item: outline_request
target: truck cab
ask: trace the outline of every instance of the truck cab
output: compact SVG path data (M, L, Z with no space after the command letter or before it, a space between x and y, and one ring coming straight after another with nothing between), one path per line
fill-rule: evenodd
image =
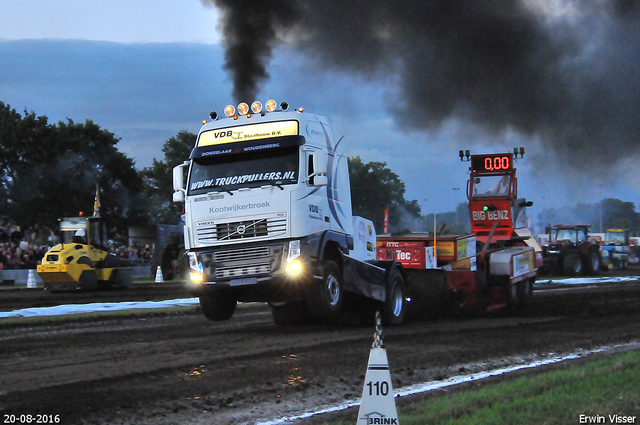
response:
M375 231L370 221L352 216L350 186L347 159L326 118L306 112L301 107L290 112L285 101L278 107L274 100L265 103L255 102L250 107L245 103L225 107L225 118L212 113L212 120L204 123L199 132L189 159L174 169L174 202L184 202L184 238L189 260L192 293L199 296L203 312L210 320L228 320L233 314L238 301L270 302L276 323L307 309L316 317L334 317L341 311L346 293L380 302L386 301L388 268L375 266Z

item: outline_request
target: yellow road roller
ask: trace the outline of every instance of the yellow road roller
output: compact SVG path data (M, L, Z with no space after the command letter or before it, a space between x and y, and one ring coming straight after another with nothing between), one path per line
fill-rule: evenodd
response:
M50 249L43 258L41 264L37 266L37 271L45 284L45 289L54 292L76 290L90 290L106 288L125 288L132 284L131 268L127 260L119 258L107 251L106 245L106 227L101 217L97 216L91 217L79 217L67 217L60 219L60 243Z

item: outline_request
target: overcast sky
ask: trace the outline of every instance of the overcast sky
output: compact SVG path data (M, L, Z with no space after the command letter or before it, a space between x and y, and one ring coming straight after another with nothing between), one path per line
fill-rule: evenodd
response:
M310 41L305 47L290 41L277 44L266 61L268 77L260 81L255 93L258 100L273 98L330 117L336 134L345 136L349 156L359 155L365 161L384 161L406 183L407 199L416 199L428 213L449 211L464 198L468 164L459 162L458 149L469 149L474 153L504 152L523 145L528 153L518 162L519 195L534 201L533 215L547 207L564 207L579 202L595 203L608 196L635 203L640 202L639 140L618 134L618 128L634 130L640 120L633 96L638 93L638 13L623 21L599 20L587 27L591 14L579 7L599 1L530 0L523 22L533 27L544 20L546 30L537 43L555 46L574 27L601 31L610 39L631 40L630 55L622 40L602 60L599 44L581 29L573 39L585 41L567 62L568 72L554 67L553 81L566 79L572 83L561 86L547 84L508 99L520 102L547 102L538 94L547 90L557 97L548 103L548 115L500 107L502 87L488 84L446 110L442 97L450 95L447 84L467 89L469 81L447 81L451 73L464 75L466 69L453 61L443 66L448 72L443 79L436 69L424 76L407 68L412 64L423 71L431 62L408 40L401 46L389 44L382 28L376 28L377 38L390 50L407 50L406 56L393 56L393 60L371 59L374 72L362 71L371 56L364 55L354 64L352 56L369 51L359 46L345 57L335 57L327 50L333 40L323 38L327 28L310 22L306 33L293 29L286 36ZM79 123L90 119L123 140L117 146L142 168L163 157L161 149L166 140L181 130L195 132L211 110L221 110L234 100L234 77L226 64L220 16L227 16L214 7L214 0L64 0L0 0L0 100L20 112L26 109L48 117L52 123L70 118ZM609 109L620 99L626 113L614 113L609 125L597 126L597 140L584 130L584 145L574 139L561 146L553 121L565 119L567 110L582 112L596 99L614 99L602 108ZM591 55L620 74L615 80L597 81L598 93L580 93L581 103L563 103L563 89L572 91L583 81L594 81L594 75L575 71L593 68ZM408 82L416 78L445 80L425 91L439 102L428 103L420 91L413 92ZM541 49L536 56L537 61L553 61L558 54ZM529 71L516 85L549 76ZM577 123L599 121L589 112ZM609 140L598 141L605 130L616 134ZM405 62L403 71L391 70L393 62ZM477 99L486 102L480 107L467 105ZM384 30L393 32L395 22L390 20ZM468 69L482 76L488 68ZM628 33L607 29L614 24ZM601 74L611 74L603 64ZM618 87L618 81L626 81L628 85ZM444 44L451 41L441 34ZM541 121L546 129L537 130ZM624 151L610 156L612 150ZM571 71L576 78L565 77Z

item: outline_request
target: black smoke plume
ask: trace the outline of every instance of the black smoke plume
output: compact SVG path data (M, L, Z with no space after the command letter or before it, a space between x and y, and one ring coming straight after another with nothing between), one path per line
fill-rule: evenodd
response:
M416 128L436 129L451 118L479 125L493 135L510 129L540 141L559 157L581 162L588 158L590 166L604 165L640 152L640 0L349 0L330 0L314 1L292 0L262 1L202 0L215 3L222 11L224 44L227 48L226 67L234 74L235 96L250 99L260 81L268 77L264 67L274 47L287 33L299 49L329 68L365 75L391 77L397 82L402 105L394 112L401 123ZM586 153L582 159L576 159L576 152Z
M278 42L278 36L284 34L297 18L295 4L278 0L252 0L248 1L228 0L204 0L205 3L213 3L221 12L221 18L223 41L226 48L225 59L225 68L231 72L234 85L233 95L237 101L250 102L254 100L259 83L269 77L266 67L266 61L271 57L272 49Z

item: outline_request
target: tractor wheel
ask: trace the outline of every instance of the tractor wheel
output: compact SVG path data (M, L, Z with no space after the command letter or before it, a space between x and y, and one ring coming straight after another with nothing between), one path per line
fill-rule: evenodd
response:
M233 315L236 309L237 301L229 297L224 296L224 294L218 292L210 293L204 292L199 298L202 311L206 318L213 321L224 321L230 319Z
M309 308L313 316L321 318L335 318L340 313L344 298L344 291L341 273L337 264L333 261L329 260L323 266L322 282L312 282L307 296L307 300Z
M582 274L583 270L583 263L580 254L573 252L572 253L568 253L565 257L563 261L563 274L570 276L578 276Z
M586 271L590 274L595 274L599 272L601 265L601 260L600 253L596 250L592 248L587 255L586 262L585 267L586 265Z
M406 294L404 278L401 272L395 267L390 273L388 279L386 291L386 298L384 306L382 310L382 319L385 324L395 326L403 323L406 312Z

